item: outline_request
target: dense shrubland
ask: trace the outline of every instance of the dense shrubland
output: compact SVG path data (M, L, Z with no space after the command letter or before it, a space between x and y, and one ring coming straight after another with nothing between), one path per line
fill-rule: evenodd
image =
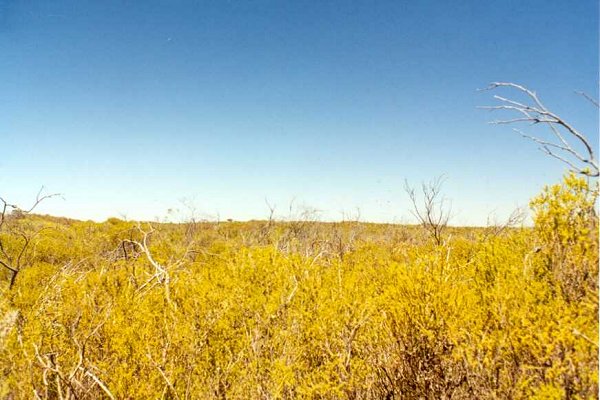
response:
M367 224L358 222L322 223L312 221L227 223L143 224L111 219L101 224L32 215L9 215L0 237L7 252L19 250L23 244L14 232L40 232L21 259L21 270L10 288L11 271L3 267L0 306L0 397L15 399L167 398L172 399L231 398L348 398L352 399L435 398L598 398L598 229L595 208L597 188L571 173L561 184L550 186L531 202L535 227L446 228L442 240L434 240L424 227Z

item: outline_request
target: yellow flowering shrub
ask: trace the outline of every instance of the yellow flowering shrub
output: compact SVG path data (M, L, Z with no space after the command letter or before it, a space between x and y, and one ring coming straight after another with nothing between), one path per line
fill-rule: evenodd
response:
M544 258L544 272L551 272L559 283L563 295L570 299L578 299L585 295L587 291L596 289L598 272L598 220L595 207L598 195L598 184L591 188L586 179L571 173L564 178L564 183L545 187L543 193L531 201L531 206L535 214L535 234L540 246L539 250Z
M11 289L4 275L0 299L0 398L21 399L201 399L224 398L314 399L529 398L598 398L598 250L594 192L583 179L569 174L563 183L548 188L532 202L535 227L506 229L495 236L480 228L450 228L443 244L434 244L419 227L353 223L277 222L154 224L155 231L143 238L150 226L112 219L101 224L31 215L17 222L34 229L47 226ZM141 243L147 243L148 258Z

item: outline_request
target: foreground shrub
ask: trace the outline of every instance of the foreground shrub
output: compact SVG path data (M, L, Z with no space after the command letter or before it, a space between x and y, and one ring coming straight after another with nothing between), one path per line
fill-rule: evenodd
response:
M29 267L23 269L11 290L5 284L0 299L0 397L13 399L184 398L329 398L370 399L393 398L597 398L598 340L598 254L594 194L583 179L568 175L563 184L548 188L532 202L536 228L507 229L494 236L473 228L451 231L445 243L434 244L418 229L391 226L307 224L312 234L296 229L291 240L289 224L270 226L267 238L263 224L161 225L146 239L154 261L167 271L161 276L140 248L122 242L143 240L133 224L112 220L103 224L50 220L33 216L37 224L50 224L54 228L40 238ZM351 246L340 241L351 237Z

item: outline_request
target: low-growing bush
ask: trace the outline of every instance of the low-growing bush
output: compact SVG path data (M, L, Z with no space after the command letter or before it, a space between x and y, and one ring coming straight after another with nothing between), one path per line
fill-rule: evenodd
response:
M11 288L5 275L0 300L0 397L14 399L84 399L321 398L325 399L520 398L598 398L598 260L596 192L585 180L569 174L562 184L551 186L532 202L535 228L506 228L492 235L482 229L448 228L446 239L440 244L415 227L353 223L328 224L311 221L307 225L271 222L267 232L262 222L238 223L156 224L152 233L147 226L112 219L102 224L27 215L13 222L32 229L47 226Z

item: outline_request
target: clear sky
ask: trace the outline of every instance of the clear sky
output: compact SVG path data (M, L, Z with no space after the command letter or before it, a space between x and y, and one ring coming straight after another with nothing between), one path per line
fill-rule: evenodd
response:
M267 217L266 199L277 207L276 215L287 216L290 201L321 210L321 219L337 219L360 208L361 220L410 222L407 198L402 188L405 178L414 183L446 174L445 195L453 201L454 224L483 224L492 211L501 216L518 206L525 206L544 184L558 182L565 167L536 150L536 146L505 128L486 124L494 116L475 107L492 103L491 93L475 91L493 81L516 81L536 90L547 105L599 142L597 111L572 91L579 90L598 96L598 0L412 1L22 1L0 0L0 195L18 204L28 204L41 186L65 196L45 202L38 212L95 220L124 215L131 219L165 218L168 209L185 209L181 202L194 205L197 215L243 220Z

